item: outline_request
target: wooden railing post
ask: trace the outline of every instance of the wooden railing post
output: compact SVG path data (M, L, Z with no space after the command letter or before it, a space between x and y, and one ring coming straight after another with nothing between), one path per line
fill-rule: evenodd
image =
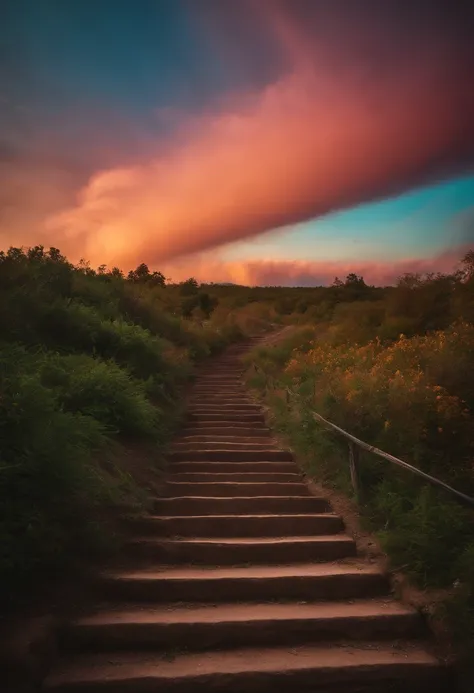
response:
M469 496L438 479L394 456L366 443L315 412L312 413L313 418L328 429L336 432L343 436L350 441L349 446L351 478L355 493L359 496L359 502L364 495L364 491L359 483L359 448L367 451L417 475L432 484L442 488L456 497L458 501L470 507L474 507L474 497Z
M349 456L350 472L351 480L356 500L359 502L360 500L360 491L359 468L359 448L352 440L349 444Z

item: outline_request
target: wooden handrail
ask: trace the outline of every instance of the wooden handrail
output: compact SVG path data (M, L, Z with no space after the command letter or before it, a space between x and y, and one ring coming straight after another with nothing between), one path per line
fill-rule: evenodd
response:
M356 497L360 497L360 487L358 471L359 457L358 453L360 448L389 461L421 477L432 484L444 489L456 497L457 500L463 504L474 508L474 498L471 497L461 492L437 478L402 460L384 451L361 440L315 412L311 412L314 419L349 440L349 456L351 479ZM288 388L282 388L285 390L287 403L291 397L297 394ZM259 372L260 368L253 361L254 372Z
M423 478L432 484L440 487L454 495L460 501L470 506L474 506L474 498L471 497L461 492L442 481L436 478L414 466L359 439L333 423L324 418L316 412L312 412L313 418L329 428L335 431L349 440L352 446L357 446L377 456L387 460ZM358 486L357 475L357 462L354 462L354 472L356 477L355 486ZM357 495L358 489L354 488ZM351 466L351 477L352 475L352 464ZM349 450L354 450L351 446Z
M398 466L403 468L452 494L459 502L474 508L474 499L433 476L408 463L365 442L315 412L311 412L314 419L330 429L338 433L349 441L349 455L351 478L352 483L356 497L359 498L360 492L360 486L358 474L358 448L361 448ZM290 396L295 396L294 392L285 387L288 402Z

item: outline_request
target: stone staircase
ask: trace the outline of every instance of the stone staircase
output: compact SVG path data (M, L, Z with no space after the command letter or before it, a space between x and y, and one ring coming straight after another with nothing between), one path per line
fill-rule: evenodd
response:
M155 500L155 515L137 519L125 553L131 569L113 570L101 577L95 611L69 625L61 637L63 654L58 666L44 683L44 690L59 693L203 693L338 692L351 693L420 692L440 693L449 689L447 671L429 651L422 617L393 600L387 578L369 559L357 555L355 543L344 531L343 520L332 512L326 500L312 496L289 452L280 450L267 427L260 407L249 398L240 380L239 356L249 343L232 347L204 371L196 382L190 403L188 424L173 447L165 497Z

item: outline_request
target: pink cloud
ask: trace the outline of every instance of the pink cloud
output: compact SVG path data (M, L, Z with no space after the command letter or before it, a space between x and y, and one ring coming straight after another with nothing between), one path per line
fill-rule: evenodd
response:
M412 24L402 28L403 47L397 43L399 35L379 31L372 11L361 15L348 3L349 12L320 10L322 20L313 32L289 20L287 13L277 11L279 3L256 0L252 3L268 33L276 38L287 71L265 87L226 95L221 104L197 115L164 108L158 114L171 136L139 133L118 114L107 116L108 132L96 132L94 113L79 112L76 153L71 143L76 130L72 127L67 138L49 132L33 165L9 163L0 172L3 194L8 191L0 232L6 244L41 243L58 245L73 261L83 256L96 265L106 263L128 269L143 261L160 268L171 261L299 222L335 210L406 189L421 182L462 170L474 153L474 92L466 87L463 47L458 53L451 38L430 33L428 20L421 31ZM278 263L235 264L233 274L247 278L278 275ZM47 162L51 154L78 155L81 172L93 170L77 191L77 179L67 166ZM289 263L281 276L315 274L318 263ZM389 51L385 52L385 35L393 42ZM248 22L253 24L257 17L248 10ZM73 114L61 123L67 131Z
M63 237L65 249L88 257L93 262L132 266L143 259L154 264L215 247L406 188L447 171L474 148L474 96L458 78L458 64L447 52L433 45L421 51L416 62L403 61L399 71L390 71L385 79L366 77L347 61L338 66L330 46L320 42L312 46L297 33L280 29L278 35L293 61L293 69L261 91L237 95L219 110L198 116L186 116L170 141L157 140L149 149L149 154L126 166L97 171L78 195L75 204L49 217L46 226L50 235Z
M165 275L173 281L181 281L193 276L201 282L228 282L251 286L263 285L272 286L314 286L331 284L336 276L343 279L351 272L362 275L368 284L382 286L394 284L399 277L406 273L448 273L453 271L469 248L468 246L459 246L433 256L425 258L408 258L394 262L353 262L349 260L333 261L290 261L274 260L231 262L221 262L217 259L204 256L183 259L164 266Z

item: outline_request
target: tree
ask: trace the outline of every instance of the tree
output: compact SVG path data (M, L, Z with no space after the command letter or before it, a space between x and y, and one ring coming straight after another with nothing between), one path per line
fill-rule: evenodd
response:
M162 273L157 271L150 273L149 266L145 263L140 263L135 270L131 270L128 274L128 280L137 283L146 283L151 285L164 287L166 284L166 279Z
M213 296L206 292L201 292L198 297L199 303L199 307L204 314L207 320L208 319L217 306L219 302L217 297Z
M155 286L159 286L164 287L166 286L166 279L164 275L160 272L158 271L154 271L151 275L149 282Z
M199 285L197 281L194 277L192 277L180 283L180 291L181 295L185 296L189 296L196 295L198 292Z
M128 280L138 283L144 282L148 280L150 276L150 272L148 267L145 263L141 263L141 264L137 266L135 270L131 270L128 274Z
M346 278L344 285L346 287L366 287L365 281L364 280L362 276L358 276L357 274L353 273L349 273Z
M464 256L461 261L461 265L462 269L461 270L464 281L469 281L474 279L474 250L470 249Z
M183 317L188 318L192 316L193 312L198 305L198 298L195 296L189 296L184 299L181 305L181 313Z
M418 273L406 273L397 279L397 286L400 288L412 289L416 288L420 286L422 282L422 276Z

